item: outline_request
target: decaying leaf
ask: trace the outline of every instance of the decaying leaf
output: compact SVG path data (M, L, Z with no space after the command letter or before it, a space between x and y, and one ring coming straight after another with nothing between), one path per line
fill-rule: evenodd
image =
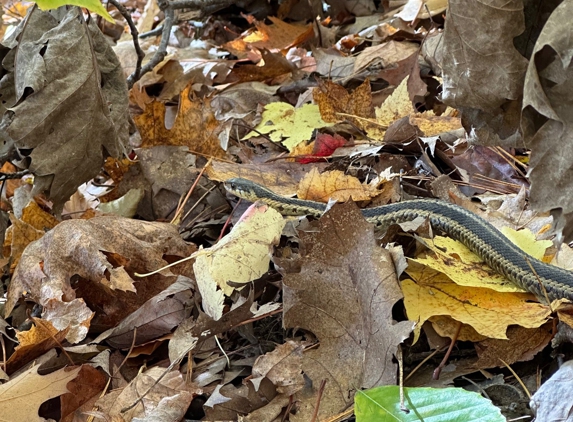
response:
M286 273L284 280L284 327L302 327L314 333L320 341L320 347L304 352L302 370L313 381L313 391L300 392L294 397L301 402L301 407L294 420L307 421L314 411L316 390L322 380L327 380L318 415L333 414L340 411L349 404L352 391L356 388L364 388L395 382L395 373L392 350L411 332L412 324L407 321L396 323L392 320L392 306L401 296L393 263L388 252L376 246L372 226L365 222L353 202L335 206L324 215L312 231L300 233L306 253L301 263L300 273ZM285 269L294 267L279 259L278 264Z
M137 125L143 141L142 146L147 148L158 145L165 145L188 146L191 151L216 157L225 155L218 138L218 123L214 116L208 99L202 100L195 98L189 98L192 93L191 86L187 86L181 93L178 111L173 127L167 129L165 123L166 106L164 102L154 101L147 106L143 114L135 116L134 120Z
M569 193L573 182L571 175L573 119L569 113L572 106L573 79L571 63L564 54L572 48L572 39L560 29L573 9L571 2L563 2L554 10L540 34L531 57L525 80L522 119L522 129L527 147L532 150L529 175L531 182L531 203L533 208L540 211L551 211L555 219L555 233L568 242L573 238L573 201ZM547 51L552 51L551 55L547 57Z
M6 131L13 140L15 149L32 149L30 170L36 175L34 183L36 192L47 191L59 211L79 185L97 175L103 163L104 153L118 157L123 153L128 137L127 104L127 88L116 56L93 20L88 24L82 19L80 8L71 8L60 22L50 13L34 8L16 33L18 39L14 81L18 103L9 110L14 114ZM32 89L34 95L27 95L25 89Z
M365 126L364 121L374 117L374 109L372 105L372 99L370 83L367 79L353 92L349 94L343 86L330 82L319 82L319 88L313 91L313 96L319 107L321 116L323 120L330 123L334 123L347 120L361 128Z
M152 420L180 420L185 414L194 395L202 391L191 384L186 383L180 371L173 371L169 372L166 368L154 367L137 375L129 384L114 395L108 394L97 401L96 406L106 415L127 420L148 417ZM144 392L149 392L138 404L126 411L122 410L136 403Z
M284 344L278 346L274 351L259 357L253 366L253 377L266 377L274 383L277 387L276 391L289 397L304 387L304 378L302 374L302 346L292 341L289 341Z
M176 277L168 270L164 270L161 275L140 279L131 277L134 272L145 273L166 266L165 255L184 257L189 255L194 249L180 239L176 229L168 224L146 222L114 217L99 217L88 220L69 220L61 223L38 240L29 244L22 256L11 283L5 313L9 315L24 292L32 299L44 307L43 316L51 321L59 331L70 327L67 339L71 342L78 342L86 336L90 319L94 316L90 307L106 311L96 315L94 320L103 326L116 323L137 308L148 299L171 284ZM72 286L73 276L85 280Z

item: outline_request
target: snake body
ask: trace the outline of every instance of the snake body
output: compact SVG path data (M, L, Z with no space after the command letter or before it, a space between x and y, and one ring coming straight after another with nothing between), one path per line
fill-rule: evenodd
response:
M426 218L434 229L442 231L452 238L461 242L482 259L495 271L517 285L531 292L544 302L546 295L551 300L563 298L573 300L573 272L545 263L529 255L517 247L492 225L477 215L459 206L435 199L417 199L361 210L365 219L383 230L392 224L411 221L418 217ZM253 202L261 201L285 215L311 215L318 218L326 211L326 204L317 202L283 197L249 180L237 178L225 181L225 187L230 193Z

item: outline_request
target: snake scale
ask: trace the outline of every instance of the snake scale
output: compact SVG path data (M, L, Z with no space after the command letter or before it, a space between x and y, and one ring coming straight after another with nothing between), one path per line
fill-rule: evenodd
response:
M384 229L392 224L410 221L418 217L422 217L428 220L433 228L443 232L452 238L462 243L484 260L486 264L512 282L536 295L541 301L546 302L545 296L552 300L563 298L573 300L573 272L545 263L529 255L517 247L492 225L477 215L459 206L435 199L415 199L402 202L361 210L365 219L379 228ZM225 187L230 193L253 202L258 200L274 208L284 215L311 215L319 218L326 209L326 204L317 202L283 197L249 180L237 178L225 181Z

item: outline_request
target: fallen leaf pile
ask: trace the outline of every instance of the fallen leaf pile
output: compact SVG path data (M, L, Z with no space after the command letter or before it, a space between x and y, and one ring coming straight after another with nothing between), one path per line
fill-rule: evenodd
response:
M573 306L566 298L551 302L522 289L488 267L481 258L421 217L380 229L364 219L359 209L430 197L453 203L481 216L527 254L550 264L573 270L572 148L571 29L572 2L532 6L516 0L501 4L456 0L389 2L206 1L201 4L147 0L85 1L40 0L37 4L7 0L0 25L0 236L3 240L1 262L4 299L0 321L0 419L10 421L160 421L205 420L283 421L478 420L498 421L537 416L537 420L564 420L571 412L569 363L558 369L557 362L571 358ZM247 179L283 197L252 203L228 193L221 182L234 178ZM322 211L307 216L290 199L296 196Z

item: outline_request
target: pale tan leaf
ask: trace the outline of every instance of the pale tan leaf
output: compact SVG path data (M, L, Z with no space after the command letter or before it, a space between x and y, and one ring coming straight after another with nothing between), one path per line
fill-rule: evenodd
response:
M196 259L194 266L195 274L204 300L209 302L208 308L214 312L213 318L217 317L223 299L212 286L214 282L226 295L230 295L235 289L226 282L247 283L256 279L268 271L272 247L279 239L285 223L281 215L273 209L261 204L254 204L245 213L230 233L226 236L214 247L198 251L194 255ZM205 283L210 283L211 287L207 288Z
M46 420L38 416L38 410L41 404L48 400L69 392L66 387L67 383L75 378L80 370L80 367L70 369L66 367L45 376L41 376L37 373L39 366L35 366L13 379L7 383L0 386L0 421L21 422L28 422L41 421Z

